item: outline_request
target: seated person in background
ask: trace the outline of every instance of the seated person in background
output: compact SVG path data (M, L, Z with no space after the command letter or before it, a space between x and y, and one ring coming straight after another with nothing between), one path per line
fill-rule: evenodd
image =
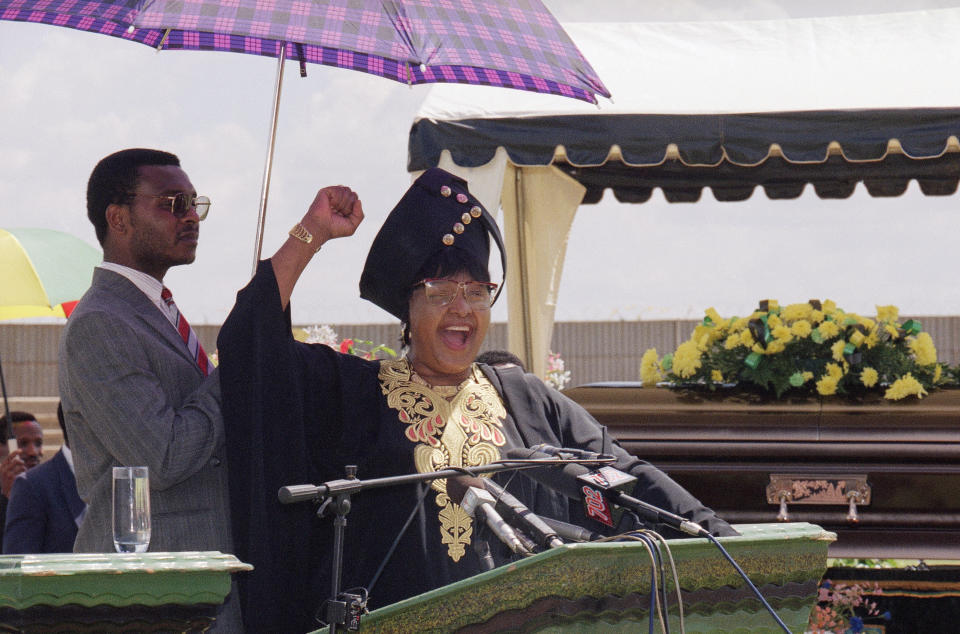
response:
M86 507L78 495L69 443L63 417L62 407L58 405L58 421L63 434L63 446L50 460L18 476L14 483L9 501L3 538L3 552L14 554L43 553L72 553L75 538Z
M403 358L368 361L322 345L296 342L291 331L289 303L293 288L304 268L327 240L352 235L363 218L362 204L348 187L321 189L305 216L271 260L261 261L254 279L241 291L218 339L236 555L256 568L240 582L246 625L253 631L305 631L317 626L313 618L318 605L329 596L333 523L330 517L317 518L312 504L279 504L278 487L344 478L344 465L358 465L358 478L367 479L482 465L506 456L509 450L544 444L615 454L617 467L637 477L636 497L694 520L718 535L736 534L730 526L659 470L622 450L585 410L532 375L509 368L502 371L473 363L487 331L499 285L492 283L487 269L491 238L504 253L497 223L468 192L466 182L437 168L420 175L387 218L372 245L360 281L360 294L402 321ZM343 561L343 588L366 587L371 610L473 575L484 569L474 541L479 528L447 492L445 479L369 490L352 497ZM567 520L567 499L522 475L502 474L496 479L536 513Z
M2 542L2 529L11 491L15 478L29 469L38 465L42 457L43 432L42 427L37 421L34 414L22 411L12 411L8 414L12 422L12 431L8 425L7 416L0 416L0 431L5 442L9 432L10 438L16 440L17 448L11 453L6 442L0 444L0 492L0 542Z
M525 371L524 365L520 358L512 352L505 350L496 350L488 350L479 354L475 361L492 366L505 367L515 366Z

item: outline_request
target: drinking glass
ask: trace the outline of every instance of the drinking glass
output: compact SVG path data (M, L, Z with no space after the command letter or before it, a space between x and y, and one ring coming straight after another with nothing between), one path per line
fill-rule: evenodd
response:
M145 552L149 545L151 530L148 466L138 467L113 467L113 540L117 551L121 553L136 552Z

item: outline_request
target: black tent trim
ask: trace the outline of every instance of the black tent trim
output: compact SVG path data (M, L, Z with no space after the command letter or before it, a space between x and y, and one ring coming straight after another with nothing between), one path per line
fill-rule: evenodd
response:
M597 203L608 186L620 202L645 202L654 188L661 187L668 202L698 201L704 187L711 188L718 201L747 200L760 185L771 199L797 198L809 182L820 198L847 198L861 181L872 196L899 196L914 179L926 195L949 195L956 192L960 175L960 109L932 108L920 109L848 110L718 115L580 115L450 120L419 119L413 124L409 139L409 172L436 165L443 150L449 150L456 164L473 168L492 161L498 147L503 147L514 164L521 166L553 164L581 182L588 189L583 203Z

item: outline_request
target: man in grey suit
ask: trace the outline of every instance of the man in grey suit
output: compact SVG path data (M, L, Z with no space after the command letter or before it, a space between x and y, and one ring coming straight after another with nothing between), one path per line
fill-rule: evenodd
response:
M87 190L87 213L103 248L104 260L94 272L92 285L70 316L60 342L59 381L61 399L74 457L78 491L88 507L75 542L74 552L113 552L111 508L112 466L149 466L152 520L150 551L232 551L219 381L215 369L209 376L204 352L161 281L170 267L194 262L200 223L209 209L209 200L198 195L175 155L155 150L128 149L103 158L91 173ZM229 600L215 622L218 631L242 631L237 600Z

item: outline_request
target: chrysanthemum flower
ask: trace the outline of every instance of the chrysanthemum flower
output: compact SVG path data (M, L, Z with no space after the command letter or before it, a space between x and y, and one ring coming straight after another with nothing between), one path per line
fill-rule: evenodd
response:
M860 375L861 382L865 387L870 388L877 384L879 377L878 373L873 367L865 367Z
M781 317L788 322L794 322L798 320L808 320L814 308L808 303L804 303L802 304L791 304L785 307L781 312Z
M835 342L831 347L832 358L837 362L843 361L843 355L846 344L844 340L840 339Z
M899 317L899 311L898 307L893 305L881 306L876 306L877 312L877 319L882 322L896 322Z
M827 375L823 377L816 382L816 387L818 394L826 396L835 394L837 389L837 379Z
M765 353L769 355L772 354L778 354L784 351L786 347L786 342L780 339L776 339L767 344L766 348Z
M673 372L681 378L691 378L702 365L700 352L695 343L690 340L679 345L673 357Z
M771 331L772 336L776 339L785 342L783 343L788 343L792 340L792 336L791 329L786 326L781 324L773 328Z
M919 398L927 394L922 385L913 377L910 372L894 382L887 390L884 397L890 400L899 400L911 395L915 395Z
M840 332L839 326L834 321L825 321L817 327L825 341L837 336Z
M809 336L812 330L812 327L809 321L805 320L798 320L791 325L790 330L793 335L799 338L805 338Z
M937 362L937 353L931 336L925 332L921 332L913 339L908 344L909 348L914 355L917 363L924 366L933 364Z
M659 359L655 348L651 348L646 351L641 358L640 371L641 379L643 387L654 387L662 378L659 367Z

